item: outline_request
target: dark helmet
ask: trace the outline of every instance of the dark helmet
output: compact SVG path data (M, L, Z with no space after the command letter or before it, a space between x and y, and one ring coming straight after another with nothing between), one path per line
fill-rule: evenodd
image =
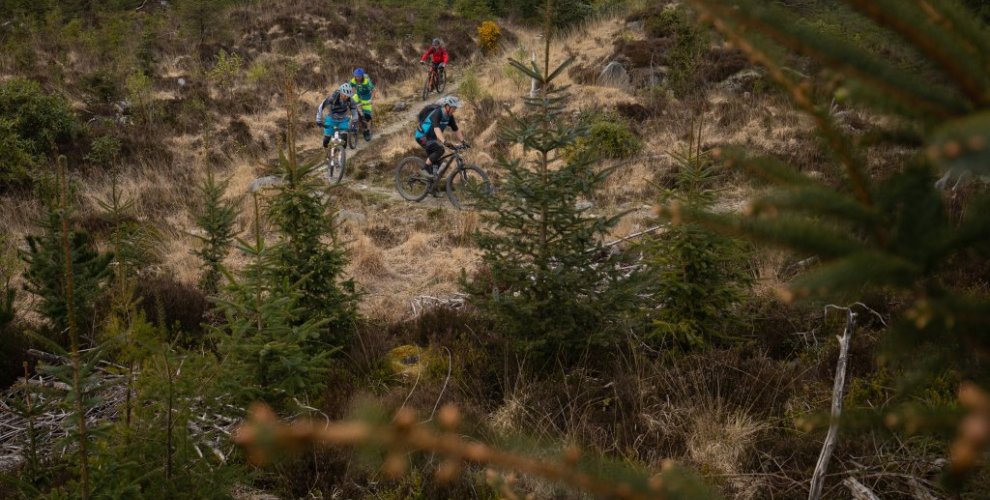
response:
M443 45L442 40L439 38L434 38L432 42L432 46L435 47L439 47Z
M363 68L358 68L354 70L354 76L358 78L362 78L365 74L365 72Z

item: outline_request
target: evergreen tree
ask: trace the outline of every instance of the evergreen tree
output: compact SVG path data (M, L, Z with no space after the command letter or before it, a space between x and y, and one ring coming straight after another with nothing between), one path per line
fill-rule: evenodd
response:
M91 336L95 330L96 320L95 305L104 292L109 272L109 264L112 256L98 251L92 238L83 230L75 228L68 221L71 216L71 206L67 205L63 208L47 188L38 190L45 203L46 213L38 223L42 234L25 236L28 250L21 255L27 265L24 275L25 289L39 298L38 311L49 323L48 337L64 348L68 346L68 302L66 283L66 256L70 254L74 297L75 319L83 336ZM70 250L68 254L63 251L63 239L67 240ZM67 227L68 234L63 235Z
M239 250L250 258L250 262L238 280L228 274L228 283L218 303L226 318L226 325L215 330L218 345L223 358L222 389L243 406L259 399L281 409L291 408L295 398L313 399L321 392L323 376L329 368L329 356L337 350L321 339L327 320L307 311L301 284L290 280L281 266L277 248L269 247L260 232L258 221L255 226L254 243L240 241Z
M725 342L732 337L732 327L740 326L731 309L742 302L745 288L751 280L747 271L744 252L737 242L696 224L675 224L646 244L651 278L645 288L657 302L656 308L649 311L654 327L654 341L661 345L682 347L703 348ZM671 153L678 167L675 189L665 192L665 201L698 210L709 209L715 200L715 192L712 187L717 177L708 151L702 150L701 134L703 123L700 119L692 129L689 143L684 151Z
M236 221L238 200L223 200L230 183L228 179L218 181L212 171L208 170L203 183L199 188L202 198L202 207L195 216L196 226L202 230L203 235L195 235L202 243L202 247L193 252L203 260L203 273L199 281L200 288L210 295L217 293L222 275L221 266L229 251L235 236L234 224Z
M353 334L357 318L355 285L352 279L342 280L347 261L345 252L336 239L330 198L323 192L324 182L318 177L318 163L300 164L295 155L294 132L290 126L288 133L288 154L280 153L280 168L283 181L267 208L268 218L279 233L279 240L272 250L273 264L279 271L278 275L297 288L300 294L300 323L316 319L324 323L322 338L331 346L345 345ZM293 102L289 107L289 123L295 123L292 112Z
M836 186L803 175L799 170L774 159L725 149L720 156L724 164L742 167L776 187L753 201L746 215L717 214L688 207L667 211L676 220L693 220L759 241L774 243L817 258L820 263L794 280L785 292L788 298L814 296L847 303L871 289L896 294L903 308L887 333L887 357L913 369L902 380L905 388L925 388L907 382L933 380L951 370L956 377L990 387L990 373L984 360L990 349L990 298L959 279L969 266L981 266L990 255L990 201L984 188L962 199L961 216L953 216L935 182L935 171L940 170L948 176L985 175L990 161L990 123L985 116L990 107L990 39L979 19L955 1L909 3L892 0L844 0L848 5L898 37L921 57L936 78L911 73L857 45L855 40L818 32L771 2L751 0L691 0L726 38L766 70L815 121L818 131L833 154L842 185ZM829 108L814 99L822 94L852 101L875 113L889 115L873 133L853 138L846 135ZM781 48L793 49L835 72L825 88L816 88L810 80L797 81L780 60ZM914 154L887 176L872 175L866 158L874 147L882 155L892 147L913 148ZM914 430L940 421L923 418L930 410L895 412L886 419L887 424ZM953 471L966 471L973 465L975 453L957 455ZM987 443L977 439L961 443L958 449L969 450ZM954 415L956 410L934 409L935 415Z
M618 340L617 320L636 303L629 282L617 268L618 256L603 247L603 239L618 217L592 216L578 205L578 200L590 198L611 171L598 167L587 151L575 150L574 154L564 154L588 131L587 123L570 123L566 116L567 87L556 86L556 81L570 61L550 71L548 43L544 70L512 60L512 65L527 76L536 79L541 90L538 96L525 99L526 113L512 115L508 125L500 132L506 141L522 144L525 158L511 160L503 157L497 162L504 180L497 195L489 198L482 205L485 220L494 228L477 234L477 242L482 251L483 271L465 284L474 304L497 320L500 327L514 342L519 352L547 359L554 356L573 362L585 349L613 346Z

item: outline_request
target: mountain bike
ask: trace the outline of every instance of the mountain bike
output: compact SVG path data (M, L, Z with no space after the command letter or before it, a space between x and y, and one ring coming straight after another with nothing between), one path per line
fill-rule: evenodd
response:
M425 101L433 90L441 94L446 86L446 69L441 69L435 64L430 63L427 71L427 75L422 92L422 97Z
M333 135L327 147L326 160L326 175L327 179L330 184L339 184L342 178L345 166L346 158L346 145L348 141L348 137L355 134L350 134L346 131L342 131L335 127Z
M396 187L401 197L409 201L420 201L430 194L440 196L439 188L447 171L451 170L450 174L445 180L445 189L448 198L453 205L460 209L474 209L480 200L493 194L493 187L486 173L477 165L465 164L460 152L469 148L467 144L449 146L451 152L441 158L440 167L435 176L431 176L425 169L425 161L418 157L408 157L401 160L396 168Z

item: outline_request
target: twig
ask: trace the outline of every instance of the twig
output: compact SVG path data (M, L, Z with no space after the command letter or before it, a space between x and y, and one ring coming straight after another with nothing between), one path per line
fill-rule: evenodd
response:
M842 484L847 487L855 500L879 500L879 497L871 490L855 478L850 476L842 480Z
M848 361L848 353L852 335L855 331L857 314L849 307L842 307L830 304L825 307L826 318L829 310L834 309L846 311L847 321L845 329L842 335L838 337L840 349L834 382L829 429L813 474L809 494L809 500L820 500L826 472L838 437L839 418L842 411L846 369Z
M442 347L447 352L448 356L448 372L443 385L437 399L433 409L429 417L420 423L426 423L432 420L437 410L444 394L452 374L452 355L450 350L445 346Z

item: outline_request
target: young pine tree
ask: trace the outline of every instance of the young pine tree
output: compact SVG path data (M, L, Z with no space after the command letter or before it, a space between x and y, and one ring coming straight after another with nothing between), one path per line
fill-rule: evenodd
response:
M572 363L588 349L613 346L618 340L617 320L636 303L629 282L617 268L618 257L603 247L603 239L618 219L591 215L577 204L580 199L590 198L610 172L600 168L583 149L572 155L563 154L587 132L586 124L569 122L564 108L568 98L567 88L556 86L556 80L571 61L549 70L549 41L544 70L512 61L514 68L539 82L540 94L525 100L526 112L514 115L501 133L506 140L523 146L524 157L517 159L500 158L498 164L504 180L499 192L484 203L485 218L495 229L479 233L476 240L483 253L483 271L464 284L475 305L493 317L521 354L547 361L555 356Z
M218 347L223 357L221 385L237 403L244 406L256 400L264 401L280 410L294 408L295 400L310 400L318 396L323 386L321 382L329 367L329 356L337 350L321 338L327 321L307 310L301 284L290 280L280 262L277 248L269 247L261 234L258 220L255 224L253 243L240 241L239 250L251 260L238 279L228 274L228 281L218 305L225 315L226 323L215 331Z
M195 236L202 242L201 248L193 252L203 260L203 272L199 282L200 288L209 295L216 294L221 283L221 266L229 251L236 235L234 225L236 221L238 200L224 200L229 184L229 180L217 180L212 170L208 170L205 178L199 189L202 199L202 206L195 215L195 222L204 234Z
M653 326L653 342L666 347L705 348L728 341L739 321L732 313L733 308L743 300L745 289L751 280L746 268L745 254L739 243L700 225L687 223L672 225L646 244L651 279L645 287L656 301L656 308L649 311ZM709 209L716 199L712 186L717 177L708 151L703 151L701 137L703 123L700 119L692 128L689 144L683 151L671 153L678 167L675 189L665 192L665 201L698 210Z
M109 265L112 255L100 252L87 232L73 227L71 220L71 204L59 202L60 197L55 195L61 188L57 187L53 190L50 181L48 186L40 187L39 192L45 204L45 214L37 223L41 230L40 234L26 236L27 250L21 255L27 266L24 275L25 289L38 297L38 311L49 323L47 338L64 348L69 346L68 325L69 299L67 295L67 280L71 279L73 286L74 317L82 337L92 337L97 321L95 309L96 303L104 293L110 272ZM64 272L67 268L71 269L71 277ZM60 193L68 199L71 193ZM66 258L67 254L71 261L67 267ZM63 251L67 243L69 252Z

